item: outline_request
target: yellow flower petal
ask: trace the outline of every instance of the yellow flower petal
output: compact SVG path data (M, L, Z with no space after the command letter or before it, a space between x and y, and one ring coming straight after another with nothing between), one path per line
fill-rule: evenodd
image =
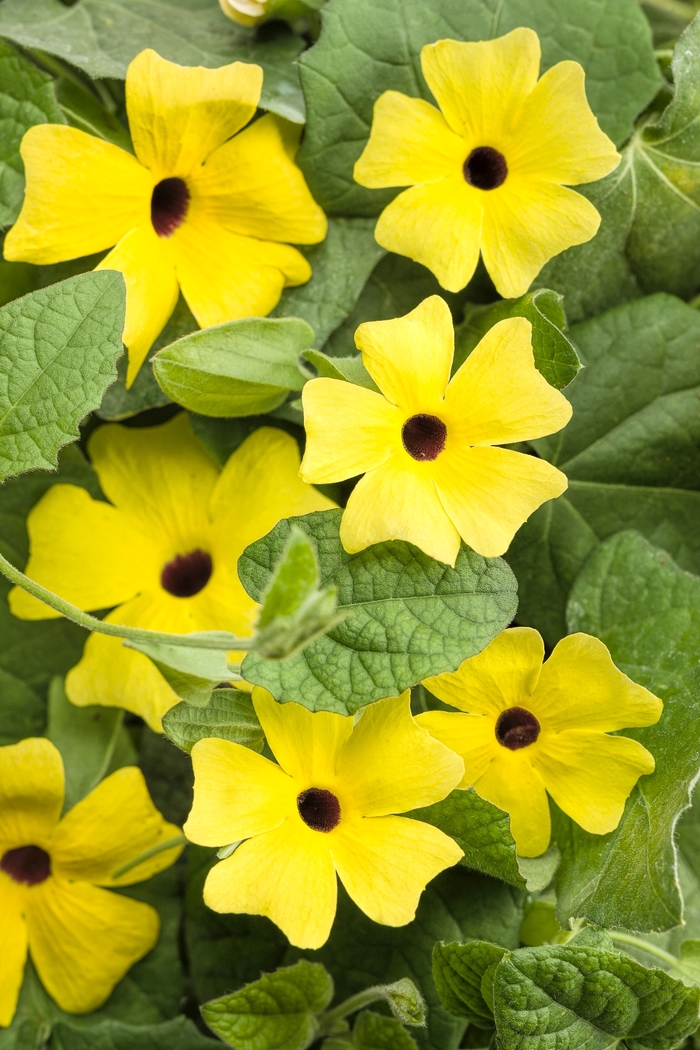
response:
M0 871L0 915L2 915L3 942L0 954L0 1027L8 1027L13 1019L22 982L27 952L28 937L26 924L23 913L26 894L23 888L6 875Z
M409 691L398 697L382 700L363 708L359 720L339 756L337 767L339 779L351 789L352 808L363 817L376 817L404 812L442 800L459 784L463 775L463 762L458 756L431 737L429 733L418 725L411 715Z
M398 319L361 323L355 334L355 341L363 356L363 363L386 398L407 413L430 412L442 403L449 379L454 351L454 331L449 307L441 297L434 295L422 301L414 310Z
M602 132L586 98L584 70L578 62L562 61L549 69L541 78L525 103L513 141L508 150L509 171L572 185L591 182L604 177L618 166L620 158L611 140Z
M434 462L435 483L440 500L448 516L466 543L484 557L496 557L506 552L516 531L541 504L560 495L567 487L567 476L545 461L535 457L496 447L451 448L449 456L445 452Z
M653 756L636 740L585 730L569 730L561 733L541 734L536 755L533 762L547 790L562 810L587 831L596 834L607 834L618 826L627 798L641 775L652 773L655 765Z
M494 720L502 711L514 706L525 707L538 682L544 657L544 645L540 634L531 628L519 627L505 630L498 635L477 655L464 661L456 671L429 678L423 683L429 691L444 702L471 714L491 715Z
M370 138L354 168L354 180L367 188L379 188L411 185L438 181L456 174L462 175L462 166L466 158L464 139L453 132L438 109L422 99L412 98L395 91L386 91L375 102Z
M376 468L386 461L392 452L401 450L400 432L406 416L379 393L347 382L319 377L304 386L302 397L306 435L306 447L300 471L301 477L308 481L323 483L343 480Z
M291 778L276 764L246 747L226 740L212 738L198 741L191 750L195 779L194 802L184 829L186 835L191 841L201 845L219 847L270 831L280 826L289 815L295 815L298 789Z
M488 146L502 150L502 138L511 132L525 101L536 85L540 66L540 47L538 35L530 28L517 28L502 37L486 41L464 42L444 39L425 46L421 52L421 64L424 77L450 127L458 134L469 139L465 157L475 147Z
M28 738L17 744L0 747L0 853L26 845L36 845L43 847L47 843L60 816L64 798L64 776L63 763L59 752L54 745L44 738Z
M340 538L346 551L354 553L374 544L388 540L401 539L414 544L431 557L454 566L460 547L460 536L438 495L430 468L435 464L412 462L407 453L394 456L380 467L365 474L352 492L341 521Z
M171 316L177 302L179 293L169 240L157 236L149 218L147 222L127 234L95 269L119 270L124 276L127 292L126 316L123 340L129 352L129 360L126 383L127 387L131 386L148 352Z
M416 186L402 192L381 213L375 229L375 239L385 249L408 257L424 265L434 273L442 287L451 292L461 291L471 279L478 263L484 211L480 193L468 185L461 172L453 177L437 182Z
M122 767L111 774L71 809L56 828L51 842L52 872L60 879L79 880L107 886L126 885L142 881L171 865L183 850L181 846L157 854L116 880L112 878L113 872L145 851L178 835L180 828L165 821L152 802L142 772L137 767Z
M33 890L27 916L30 952L43 985L62 1010L80 1014L95 1010L107 999L114 987L136 961L143 957L156 943L160 926L157 912L151 906L82 882L70 883L52 877Z
M153 183L150 174L131 154L112 144L69 126L40 124L29 129L22 140L21 150L27 179L24 203L18 220L5 239L3 252L6 259L49 264L98 252L114 245L132 229L150 220L150 205Z
M606 646L596 638L582 633L566 636L559 642L544 666L532 699L533 711L542 722L546 721L558 732L571 729L595 730L608 732L629 727L653 725L660 718L663 708L662 701L644 688L636 684L616 668Z
M335 915L337 898L337 884L333 861L324 835L306 828L300 819L291 818L274 830L243 843L231 857L214 866L207 878L204 889L204 902L215 911L267 915L286 935L292 945L312 950L321 947L329 936Z
M88 449L104 493L133 524L136 528L162 540L164 553L168 545L176 544L171 554L185 553L200 545L209 527L207 505L219 474L217 467L192 433L185 413L166 423L144 429L124 427L116 424L105 425L96 430L89 440Z
M216 69L185 67L166 61L150 48L141 52L129 65L126 81L126 98L130 129L136 153L140 161L152 171L155 181L168 177L186 177L216 149L244 126L255 114L262 88L263 72L259 65L238 62Z
M567 424L572 414L571 404L560 392L552 387L535 367L532 346L532 326L524 317L515 317L500 321L490 329L453 377L447 389L444 416L450 438L472 445L507 443L534 439L558 431Z
M326 711L312 712L304 706L291 702L281 704L276 702L266 690L257 687L253 691L253 703L271 750L282 768L296 783L295 795L309 787L333 789L336 784L339 754L353 732L353 717L341 715Z
M157 551L147 537L141 532L118 510L106 502L93 499L84 489L73 485L58 484L49 489L31 511L27 520L30 542L30 557L25 570L30 578L83 609L102 609L117 605L134 597L158 566ZM16 586L9 594L10 609L14 615L24 619L40 619L58 617L58 613Z
M332 835L330 845L338 874L350 897L375 922L394 927L406 925L414 918L419 899L428 882L444 869L458 863L464 853L454 841L438 829L425 823L401 817L387 816L342 823Z
M509 814L511 832L516 844L517 853L524 857L535 857L545 852L549 845L551 834L551 822L549 806L543 779L531 760L531 747L513 751L503 747L480 779L475 784L475 789L480 796Z
M542 267L548 260L569 247L586 242L594 236L600 224L600 215L588 200L574 191L542 179L522 178L513 175L503 186L489 194L485 204L481 248L485 265L500 295L506 298L515 298L525 294Z
M185 299L201 327L206 327L241 318L253 316L265 316L276 306L284 287L306 283L311 275L311 267L299 251L288 245L245 237L230 232L200 213L196 218L194 214L176 230L171 239L174 253L177 276Z
M438 711L430 711L417 715L416 722L436 739L460 756L464 763L464 775L457 787L464 789L471 787L484 773L496 754L500 746L495 736L493 720L484 716Z
M232 233L264 240L311 244L323 240L327 231L327 220L321 208L315 203L301 172L286 149L284 120L272 114L267 114L214 152L203 167L194 172L188 183L192 197L193 217L200 211L208 218Z

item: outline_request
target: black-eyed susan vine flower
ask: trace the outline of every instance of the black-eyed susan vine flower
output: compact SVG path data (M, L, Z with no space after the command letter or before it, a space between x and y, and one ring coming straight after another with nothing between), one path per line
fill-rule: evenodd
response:
M359 718L309 710L295 703L277 704L266 690L255 688L253 702L270 747L280 765L240 745L220 739L201 740L191 751L195 775L194 804L184 830L193 843L219 847L245 840L230 857L215 865L207 877L203 899L215 911L266 915L280 927L294 946L317 949L328 939L336 911L337 873L351 898L374 922L400 927L413 919L421 892L436 874L459 861L463 853L453 840L432 825L395 815L443 799L462 780L463 760L419 728L411 715L408 693L367 706Z
M159 935L159 915L150 905L107 890L139 882L174 863L183 846L162 850L118 878L112 877L123 865L180 834L178 828L165 822L152 803L141 770L125 766L108 777L61 818L64 799L64 770L59 750L45 738L32 738L0 749L0 915L2 919L2 949L0 953L0 1026L10 1025L15 1010L28 952L44 985L59 1007L71 1013L87 1013L99 1007L133 964L153 948Z
M4 241L5 259L47 264L95 253L116 245L98 267L122 271L128 288L124 340L129 352L127 383L132 383L145 356L173 312L180 289L201 327L253 315L266 315L276 304L284 287L304 283L312 274L304 255L284 241L308 245L323 240L327 227L325 215L316 205L293 158L299 130L269 113L248 126L258 107L264 73L258 65L237 62L219 69L182 67L164 60L150 49L136 56L127 72L125 96L135 155L68 125L39 124L27 132L20 146L27 179L25 200L18 220Z
M418 723L464 758L465 772L460 788L474 787L478 794L510 815L511 829L520 856L535 857L547 850L552 832L547 793L565 813L589 833L606 834L617 828L627 799L640 776L654 772L654 758L637 740L608 734L624 728L648 726L656 723L662 714L663 702L617 669L604 643L587 634L574 634L561 639L544 665L544 645L538 632L529 628L512 628L501 633L480 654L464 662L457 671L425 680L425 685L435 696L465 713L427 712L418 716Z
M454 565L462 539L486 558L505 553L516 530L538 506L566 490L566 476L548 463L536 457L493 446L531 439L555 432L569 422L571 404L547 383L534 366L530 321L517 317L496 323L450 380L454 349L454 333L449 307L439 296L432 296L403 318L361 324L355 337L366 367L381 392L324 377L308 382L302 393L307 441L300 474L306 481L324 483L365 474L352 493L342 519L340 536L345 549L352 553L384 540L401 539L411 542L436 559Z
M539 79L540 45L536 32L522 27L491 41L462 42L446 39L423 47L420 68L440 109L423 100L388 90L377 99L369 142L354 168L355 181L369 188L410 186L382 211L374 233L380 246L426 265L445 289L457 292L472 278L480 253L499 294L509 299L524 294L546 261L567 248L592 239L601 221L595 206L567 186L593 182L613 171L621 160L612 142L600 129L586 99L583 68L575 61L560 61Z
M27 519L30 541L29 576L85 610L115 607L107 618L112 622L178 633L212 629L229 630L241 637L252 635L256 606L243 589L235 567L243 548L269 531L282 517L334 507L333 503L298 478L299 454L295 439L280 430L261 427L243 442L220 471L192 433L184 413L166 424L142 430L107 424L92 435L88 449L101 486L110 503L93 499L82 487L57 484L37 503ZM120 706L141 716L158 732L162 716L179 699L147 657L122 645L119 639L92 633L87 642L82 660L66 677L66 691L73 704ZM10 608L15 615L29 620L58 615L17 587L10 593Z

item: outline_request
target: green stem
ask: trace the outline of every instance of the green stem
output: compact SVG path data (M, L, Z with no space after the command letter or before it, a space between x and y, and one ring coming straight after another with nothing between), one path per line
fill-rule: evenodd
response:
M679 959L665 950L640 938L630 934L614 931L608 931L613 942L621 944L626 944L638 948L646 953L656 957L668 965L673 967L678 970L683 969Z
M684 21L689 24L695 15L698 7L695 3L691 4L686 3L681 0L640 0L642 5Z
M333 1009L319 1016L319 1028L318 1037L325 1035L332 1034L338 1023L350 1015L377 1001L386 999L385 986L374 986L352 996Z
M122 638L144 644L164 644L190 648L221 650L247 650L251 648L253 640L239 638L225 631L208 632L204 639L198 633L180 635L115 624L97 619L38 584L12 565L5 557L0 554L0 571L9 581L18 586L68 619L89 631Z
M113 872L111 878L114 880L118 879L151 858L161 853L179 846L187 844L187 840L183 833L157 844L126 863Z

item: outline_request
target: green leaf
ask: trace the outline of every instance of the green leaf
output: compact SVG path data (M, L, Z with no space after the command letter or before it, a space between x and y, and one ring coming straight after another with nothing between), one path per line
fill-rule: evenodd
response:
M133 153L133 144L128 130L114 114L108 110L78 77L71 72L59 77L55 84L56 99L64 116L70 125L89 134L103 139Z
M228 681L233 673L226 659L226 653L221 650L190 648L175 645L143 643L128 641L123 644L142 653L150 658L176 694L189 704L197 706L205 706L209 701L215 685Z
M319 376L353 383L376 391L378 389L364 365L360 354L349 357L331 357L320 351L311 349L301 355L303 359L311 363Z
M318 587L319 580L318 567L314 546L308 536L300 528L293 526L290 531L286 546L265 593L257 622L258 628L264 627L277 617L287 616L300 608L303 603Z
M700 743L697 732L700 709L700 578L682 572L665 552L657 550L639 535L627 531L609 539L593 553L574 585L569 605L569 630L591 633L607 644L614 662L622 671L663 699L664 711L658 724L642 729L624 729L624 735L638 740L655 756L656 772L641 778L632 792L617 830L605 836L590 835L559 812L555 812L554 835L563 855L557 878L558 919L566 928L570 916L583 917L602 926L647 931L671 929L682 922L682 903L678 886L674 827L681 812L689 806L689 792L700 767Z
M385 252L374 240L374 223L367 219L329 219L328 235L321 244L301 249L312 268L312 277L306 284L285 290L278 305L272 312L272 317L301 317L310 324L315 334L314 347L320 350L332 333L351 313L373 268Z
M264 686L281 702L294 700L314 710L332 710L346 715L379 698L396 695L427 676L451 669L479 651L511 621L516 605L514 579L501 559L486 560L463 546L454 569L437 562L402 540L379 544L355 555L346 554L339 539L340 509L281 521L268 535L247 548L237 563L240 578L249 595L259 602L295 523L316 542L322 586L337 586L339 613L349 614L347 619L292 658L272 663L251 652L245 657L242 674L248 681Z
M299 366L299 354L313 342L314 332L305 321L295 318L254 318L229 322L188 335L158 352L153 359L153 369L159 385L171 399L200 414L223 417L252 415L269 411L282 403L290 390L300 390L306 380Z
M623 1040L633 1050L652 1046L658 1050L674 1047L697 1028L700 989L686 987L661 970L647 969L628 956L576 940L567 945L526 948L505 955L494 971L493 990L494 1010L499 1046L513 1050L549 1047L556 1038L571 1048L608 1048Z
M145 728L141 728L138 763L144 775L150 795L156 807L167 821L181 826L185 822L192 807L193 791L193 773L191 759L165 737Z
M535 900L527 912L520 933L520 938L523 945L531 947L536 947L551 941L563 931L556 918L556 911L555 904L545 900Z
M125 285L121 272L103 271L79 276L46 289L39 290L0 308L0 336L4 350L0 358L0 479L29 470L56 466L58 449L79 436L78 424L88 412L99 405L103 392L116 375L115 362L123 350L121 339L125 307Z
M213 1050L217 1043L201 1034L190 1019L181 1017L158 1025L136 1026L113 1021L108 1021L88 1028L78 1027L77 1023L60 1022L54 1027L50 1046L52 1050Z
M381 992L395 1018L406 1025L423 1027L426 1023L426 1006L422 996L411 979L404 977L391 984L377 987L371 991Z
M417 1050L415 1041L395 1018L383 1016L372 1011L366 1010L359 1014L353 1028L351 1046L359 1050Z
M448 1011L456 1016L465 1017L469 1023L488 1030L493 1027L493 1001L490 993L491 983L484 981L486 974L492 975L497 965L506 953L504 948L482 941L470 941L465 944L444 942L436 944L432 956L433 975L436 987L442 1003ZM484 995L486 986L488 996Z
M65 693L63 681L59 676L52 681L49 691L46 736L60 750L65 772L65 789L64 810L69 810L92 790L100 782L110 769L121 728L123 712L117 708L93 706L77 707L70 703Z
M700 354L700 313L672 297L660 294L623 306L573 328L570 333L585 367L565 392L573 407L573 418L562 432L532 443L540 454L569 476L569 487L562 497L539 508L519 531L506 557L518 577L520 602L517 621L537 627L551 646L565 633L565 603L574 577L599 541L623 529L634 528L677 558L682 567L700 573L700 534L696 526L700 509Z
M3 0L0 10L0 35L26 48L35 48L60 57L95 78L124 78L129 64L143 49L151 48L170 61L185 65L215 68L235 61L258 62L265 72L261 106L297 123L304 121L304 104L295 63L303 42L283 26L277 26L264 42L258 42L252 32L236 25L210 0L114 0L80 0L67 10L60 0Z
M201 1009L202 1016L209 1027L226 1042L240 1050L306 1050L313 1040L318 1030L316 1015L325 1009L333 998L333 982L322 965L301 960L294 965L266 975L236 992L204 1004Z
M188 703L181 702L170 709L163 718L163 728L169 739L184 751L189 752L197 741L209 737L216 737L232 741L260 752L263 747L263 732L251 703L250 694L229 688L214 690L206 707L194 707Z
M65 119L57 104L52 79L40 70L12 47L0 40L0 226L10 225L18 216L24 196L24 169L19 149L24 134L32 126L43 123L65 123Z
M535 366L551 385L559 389L568 385L575 377L581 366L575 349L564 334L566 323L562 297L549 289L541 288L514 300L503 300L488 306L472 306L467 308L463 323L457 327L455 335L455 356L453 370L457 369L469 355L490 328L503 319L522 316L532 323L532 341Z
M372 0L333 0L324 8L321 40L301 58L302 81L307 104L307 130L299 159L316 200L332 215L376 215L397 192L366 190L353 181L352 169L368 138L374 102L387 89L433 101L420 72L419 52L424 45L442 38L477 40L500 36L519 26L528 26L539 33L543 50L542 71L565 58L579 61L586 71L586 95L603 129L618 144L628 138L635 116L650 102L661 84L653 54L649 28L635 0L590 0L585 4L562 0L503 0L497 6L486 0L387 0L379 6Z

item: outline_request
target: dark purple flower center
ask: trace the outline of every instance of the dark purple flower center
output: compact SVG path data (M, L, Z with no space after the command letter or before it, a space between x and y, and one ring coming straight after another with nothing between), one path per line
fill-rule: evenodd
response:
M0 859L0 869L12 878L15 882L30 886L38 885L47 879L51 873L51 862L49 854L40 847L33 845L28 845L7 851Z
M325 789L310 788L298 794L297 801L298 811L303 821L313 830L321 832L330 832L339 824L341 816L340 804L338 798L331 792Z
M151 203L151 214L152 224L158 237L170 237L183 222L187 214L190 198L190 194L185 181L177 177L164 179L156 185L153 191Z
M536 741L540 732L540 725L536 717L529 711L520 707L513 707L501 713L496 724L496 737L501 745L512 750L517 750L530 745Z
M447 436L447 429L443 421L436 416L425 414L416 414L408 419L404 424L402 430L402 442L407 452L417 461L433 461L444 450Z
M508 171L506 160L502 153L492 147L482 146L472 150L463 165L464 177L469 184L482 190L492 190L502 185L507 177Z
M171 595L182 598L191 597L200 592L207 584L212 574L213 566L211 555L199 548L187 554L177 556L165 564L161 574L161 585Z

